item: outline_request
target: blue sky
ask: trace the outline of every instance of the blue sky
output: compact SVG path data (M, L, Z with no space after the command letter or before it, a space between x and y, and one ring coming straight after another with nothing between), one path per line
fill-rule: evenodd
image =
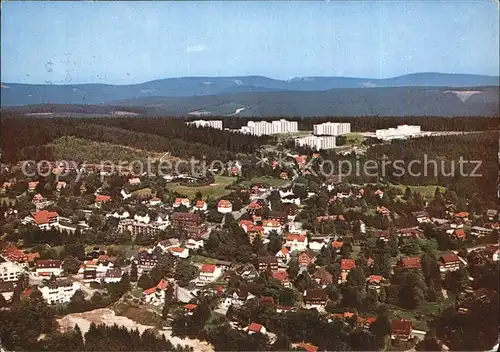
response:
M425 0L408 2L391 0L371 2L353 1L338 2L288 1L264 2L2 2L1 43L1 82L42 83L87 83L92 82L124 84L169 77L199 76L263 75L274 78L287 79L298 76L344 76L382 78L417 72L439 72L499 75L499 9L494 0L450 1Z

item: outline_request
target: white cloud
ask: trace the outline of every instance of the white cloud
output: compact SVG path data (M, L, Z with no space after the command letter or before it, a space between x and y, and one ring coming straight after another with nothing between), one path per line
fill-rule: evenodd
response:
M207 51L208 49L206 45L202 44L198 44L196 45L188 45L186 48L186 52L200 52Z

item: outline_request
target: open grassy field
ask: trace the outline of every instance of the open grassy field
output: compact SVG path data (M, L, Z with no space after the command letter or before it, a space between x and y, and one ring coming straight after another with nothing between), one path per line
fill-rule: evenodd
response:
M214 198L218 198L230 193L232 191L224 188L229 185L236 180L234 177L226 176L215 176L215 183L211 185L198 187L192 187L182 186L177 183L171 183L166 186L167 189L177 192L189 198L193 198L199 190L205 200L208 197Z
M249 187L253 184L267 184L271 187L282 187L290 183L290 181L277 178L268 177L262 176L264 177L257 177L253 178L249 181L245 181L240 184L245 187Z
M434 197L434 192L435 194L436 187L439 187L441 192L444 193L446 190L446 188L441 186L433 185L420 185L416 186L409 186L412 192L417 192L421 194L424 198L430 199ZM406 189L407 185L394 185L404 193Z

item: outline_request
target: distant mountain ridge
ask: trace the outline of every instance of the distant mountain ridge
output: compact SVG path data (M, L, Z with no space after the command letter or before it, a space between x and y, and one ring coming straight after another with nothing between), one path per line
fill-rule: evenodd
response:
M107 104L112 101L151 97L190 97L228 95L235 93L284 92L302 92L325 91L333 89L407 87L454 87L499 86L499 77L479 75L430 73L415 73L392 78L382 79L339 77L299 77L288 80L280 80L259 76L209 77L185 77L161 79L133 85L85 84L63 85L41 84L37 85L2 82L1 87L1 106L11 106L42 104Z

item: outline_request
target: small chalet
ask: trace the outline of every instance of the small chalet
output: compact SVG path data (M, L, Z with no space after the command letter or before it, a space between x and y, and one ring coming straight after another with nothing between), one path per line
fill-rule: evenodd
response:
M279 281L280 281L281 284L286 287L290 287L291 286L290 284L289 277L287 271L283 270L279 270L272 273L273 278Z
M333 283L333 276L324 268L326 267L320 267L312 276L312 277L317 283L319 285L323 288L332 283Z
M263 325L255 323L250 323L249 326L244 329L245 330L247 331L249 335L251 335L257 333L265 334L267 330L266 329Z
M217 209L219 213L224 214L231 213L232 211L232 204L229 200L225 200L223 199L218 202Z
M369 289L373 289L379 292L382 286L385 286L389 284L387 280L382 276L378 275L370 275L366 280L368 290Z
M341 259L341 261L340 265L341 271L340 276L338 282L339 284L347 281L347 278L349 273L352 269L356 267L355 261L351 259Z
M260 204L256 201L252 201L247 207L247 212L251 215L259 215L259 217L262 213L262 205Z
M455 221L463 223L469 220L469 212L468 212L462 211L464 212L457 212L455 215Z
M431 221L430 220L429 214L425 211L417 211L411 213L413 217L417 222L418 224L423 223Z
M189 199L185 198L176 198L172 206L175 208L182 206L187 207L185 208L189 208L191 207L191 203Z
M283 264L289 263L288 262L290 258L290 251L285 247L282 248L282 249L277 252L275 256L278 260L280 262Z
M303 235L292 234L288 234L285 238L285 242L284 247L288 248L291 252L296 251L302 251L306 249L308 244L308 241L307 236Z
M190 304L192 303L184 305L184 312L188 315L193 315L194 311L196 310L197 306L196 304Z
M202 200L197 200L199 201L196 201L194 208L195 211L203 211L201 212L207 211L208 207L206 202Z
M103 204L111 200L111 197L107 195L103 195L97 194L95 200L95 206L97 207L101 207L102 205Z
M273 231L275 231L279 234L281 234L283 228L280 222L275 220L264 220L262 223L264 234L267 235Z
M132 178L128 180L128 184L131 186L137 186L141 184L141 180L138 178Z

